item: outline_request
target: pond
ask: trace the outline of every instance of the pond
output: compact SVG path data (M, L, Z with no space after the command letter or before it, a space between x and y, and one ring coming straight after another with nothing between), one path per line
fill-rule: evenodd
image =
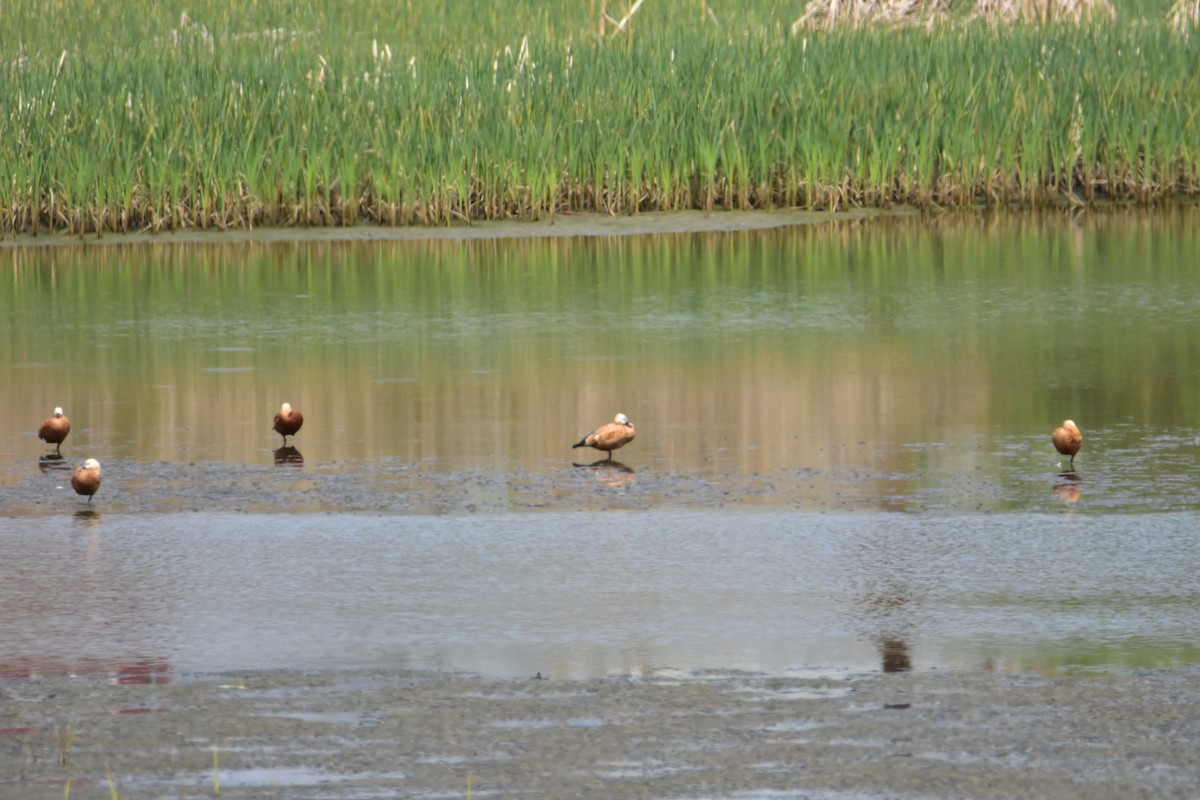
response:
M527 237L450 237L332 241L296 236L201 242L171 238L4 248L0 380L0 637L6 674L110 670L136 678L225 669L405 667L510 676L590 677L671 669L784 673L948 667L1046 672L1200 664L1198 464L1200 453L1200 239L1195 208L1146 213L884 217L749 230ZM621 411L636 424L636 439L612 455L570 446ZM70 490L70 470L89 457L103 463L103 485L90 504ZM1071 417L1085 437L1074 467L1051 446L1050 430ZM60 458L35 433L57 405L72 421ZM304 426L285 448L270 424L283 401L303 411Z

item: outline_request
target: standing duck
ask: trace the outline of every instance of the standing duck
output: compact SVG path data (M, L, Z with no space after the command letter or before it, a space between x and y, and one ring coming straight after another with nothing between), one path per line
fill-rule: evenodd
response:
M274 430L282 436L284 446L286 446L286 438L290 435L294 436L302 426L303 422L303 416L299 411L292 408L289 403L283 403L279 412L274 416Z
M72 487L79 495L88 497L88 504L90 505L92 497L99 490L101 482L101 464L95 459L89 458L74 471L71 482Z
M56 453L61 454L60 446L70 432L70 422L63 412L62 407L55 407L54 415L43 422L38 432L39 439L56 446Z
M606 460L611 460L613 451L627 444L633 440L636 434L635 427L625 414L617 413L614 422L604 425L583 437L573 448L590 447L609 453Z
M1072 420L1065 420L1062 425L1055 429L1052 435L1052 439L1055 447L1059 453L1070 457L1070 469L1073 469L1073 460L1082 448L1082 433Z

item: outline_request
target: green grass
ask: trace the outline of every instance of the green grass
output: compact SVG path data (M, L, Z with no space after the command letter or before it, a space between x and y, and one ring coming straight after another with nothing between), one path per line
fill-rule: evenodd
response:
M0 231L114 231L273 225L434 224L507 217L542 218L567 209L629 213L655 209L1008 204L1037 205L1112 200L1149 204L1196 195L1200 184L1198 36L1184 37L1168 28L1165 5L1119 4L1116 24L1006 29L950 25L933 30L790 33L802 5L751 0L644 4L629 36L600 37L598 0L566 4L351 0L338 4L194 2L184 19L154 3L19 2L0 10L0 89L10 101L0 124ZM612 2L609 14L619 18L626 5Z

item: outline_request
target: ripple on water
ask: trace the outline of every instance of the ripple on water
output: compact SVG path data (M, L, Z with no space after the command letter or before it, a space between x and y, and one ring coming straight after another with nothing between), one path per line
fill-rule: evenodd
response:
M0 520L0 554L11 577L0 585L7 660L43 674L77 670L123 674L145 663L164 664L162 674L285 668L320 669L375 666L461 671L525 679L627 676L658 683L701 684L734 676L844 677L847 673L949 666L1010 670L1156 667L1200 663L1194 640L1200 589L1194 555L1197 514L1118 515L1034 514L937 515L714 510L502 513L473 515L141 514L98 513L82 522L45 517ZM843 691L834 681L823 692Z

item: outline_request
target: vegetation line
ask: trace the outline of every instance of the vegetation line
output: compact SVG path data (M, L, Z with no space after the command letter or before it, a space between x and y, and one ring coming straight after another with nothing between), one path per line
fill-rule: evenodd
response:
M136 231L304 225L443 225L483 219L543 218L574 209L626 214L649 210L917 205L921 207L1086 205L1100 201L1155 204L1200 194L1200 79L1191 30L1164 13L1137 21L1122 12L1077 24L993 25L981 20L933 26L794 27L796 7L767 0L643 4L636 12L594 1L569 4L351 0L330 9L309 4L196 2L178 18L154 4L21 0L0 15L0 89L11 101L0 123L0 233ZM626 25L596 28L609 10Z

